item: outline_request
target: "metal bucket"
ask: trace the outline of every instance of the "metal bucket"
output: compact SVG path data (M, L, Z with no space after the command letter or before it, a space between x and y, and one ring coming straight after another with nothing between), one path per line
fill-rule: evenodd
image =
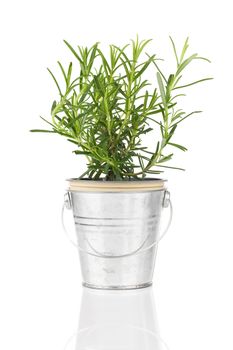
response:
M159 232L160 220L162 209L170 205L171 209L169 192L163 187L148 187L148 181L142 181L147 183L147 188L134 186L122 188L95 188L85 187L77 188L71 186L65 196L65 207L73 210L73 215L76 229L77 243L75 242L79 250L80 261L83 279L83 285L94 288L107 289L130 289L146 287L152 284L153 274L158 242L162 237ZM171 220L171 214L168 225L169 227Z

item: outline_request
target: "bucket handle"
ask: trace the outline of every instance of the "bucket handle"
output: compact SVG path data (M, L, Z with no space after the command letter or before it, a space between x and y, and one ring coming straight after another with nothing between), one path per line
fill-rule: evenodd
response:
M62 208L61 216L62 226L65 233L70 242L80 251L92 256L96 257L107 258L120 258L127 257L141 253L150 249L159 243L162 238L166 235L171 224L173 215L173 208L172 203L170 197L170 192L167 190L165 190L162 206L164 208L169 208L170 210L168 222L163 232L157 240L156 240L151 244L143 249L142 249L149 238L150 234L148 234L148 235L144 241L141 246L132 252L126 254L118 255L109 255L99 252L93 247L89 241L87 241L89 246L94 252L94 253L86 251L86 250L81 247L72 239L70 234L66 228L64 217L64 215L65 209L70 210L72 207L72 203L71 196L70 192L66 192L64 196L64 202Z

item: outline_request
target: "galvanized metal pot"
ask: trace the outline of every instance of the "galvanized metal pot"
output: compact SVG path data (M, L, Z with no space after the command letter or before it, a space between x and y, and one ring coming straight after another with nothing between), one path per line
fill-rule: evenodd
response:
M153 274L158 242L162 236L159 232L160 220L162 209L171 205L169 193L165 187L165 181L161 180L129 181L110 182L104 181L76 180L69 180L69 187L65 197L64 208L72 209L75 224L77 240L76 246L78 246L83 278L83 285L94 288L109 289L129 289L146 287L152 284ZM171 221L171 214L169 221L166 232Z

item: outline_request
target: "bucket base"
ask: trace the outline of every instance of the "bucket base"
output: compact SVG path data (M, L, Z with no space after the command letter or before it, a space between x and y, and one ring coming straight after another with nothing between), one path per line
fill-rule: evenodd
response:
M138 285L120 286L106 286L94 285L84 282L83 281L83 286L89 288L93 289L108 290L127 290L140 289L150 287L152 284L152 282L150 282Z

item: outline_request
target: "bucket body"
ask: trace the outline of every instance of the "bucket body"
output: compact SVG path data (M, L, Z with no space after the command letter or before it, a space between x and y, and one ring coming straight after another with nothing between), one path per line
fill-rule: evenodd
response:
M103 190L88 190L82 189L81 191L69 190L73 212L83 280L83 284L88 287L106 289L122 289L141 288L151 285L152 281L157 248L157 244L159 237L159 230L161 213L163 205L165 190L163 187L158 189L140 190L134 189L129 191L125 190L115 191Z

